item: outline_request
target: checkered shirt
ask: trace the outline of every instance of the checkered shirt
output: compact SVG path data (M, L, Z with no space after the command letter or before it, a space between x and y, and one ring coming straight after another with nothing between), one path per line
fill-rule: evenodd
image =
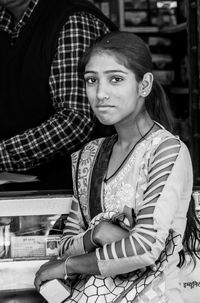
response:
M98 37L108 32L108 27L101 21L89 13L81 12L72 14L63 26L58 38L57 49L51 67L51 71L49 81L50 94L55 112L49 119L36 127L25 131L10 138L0 142L0 170L13 171L24 171L44 163L52 159L56 156L65 154L66 152L71 153L77 149L88 140L94 125L94 119L85 92L84 80L80 79L76 68L78 60L81 55L90 44ZM15 44L22 29L31 15L39 0L32 0L18 23L14 22L13 18L6 9L0 6L0 29L9 33L11 45Z

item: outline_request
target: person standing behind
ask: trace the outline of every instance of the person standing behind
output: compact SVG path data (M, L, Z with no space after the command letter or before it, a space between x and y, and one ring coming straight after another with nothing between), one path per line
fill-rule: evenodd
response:
M35 276L35 286L38 291L44 282L56 278L71 281L71 294L65 302L132 303L153 302L183 303L179 280L180 266L184 261L185 250L194 258L195 254L199 257L199 251L195 252L195 243L199 243L199 222L195 215L191 200L193 177L191 158L188 149L181 139L171 132L173 119L163 88L153 74L152 57L148 47L142 39L130 32L115 32L107 35L101 40L96 42L84 55L79 66L85 80L88 99L95 114L101 123L115 126L116 134L106 138L99 138L88 143L80 150L72 154L72 164L74 191L70 212L66 220L60 247L60 259L48 262L41 266Z
M90 139L94 128L94 118L85 94L84 81L78 76L77 65L79 58L88 46L99 37L117 28L107 18L88 1L74 0L10 0L6 1L0 0L0 112L0 171L26 172L38 175L43 182L44 186L51 188L71 187L71 173L70 154L79 148Z

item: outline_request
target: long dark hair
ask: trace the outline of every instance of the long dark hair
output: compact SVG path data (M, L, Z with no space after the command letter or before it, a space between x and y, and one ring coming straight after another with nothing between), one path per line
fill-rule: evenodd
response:
M179 267L183 266L186 260L186 254L190 256L194 263L194 267L196 264L196 258L200 259L200 222L197 216L195 208L195 202L193 197L192 195L191 199L187 213L187 221L183 239L182 244L183 242L183 248L179 253L180 261L178 265Z
M82 74L91 56L99 52L106 52L109 54L114 55L116 59L128 69L134 72L137 82L142 81L143 77L145 73L150 72L153 74L153 69L152 58L151 54L147 45L141 38L134 34L129 32L121 32L117 31L111 33L96 41L91 48L89 48L81 59L79 65L79 70ZM145 102L146 109L152 119L160 123L168 130L172 132L173 130L174 119L164 90L159 83L157 79L154 79L152 89L150 94L146 97Z
M97 53L105 52L109 54L114 55L118 62L134 72L137 82L142 81L144 74L150 71L153 75L153 70L152 57L149 49L145 42L141 38L134 34L129 32L121 32L117 31L106 35L104 37L97 40L92 47L87 50L79 62L79 72L83 75L85 68L91 57L93 55ZM154 79L151 93L146 97L145 102L146 109L152 119L162 124L169 131L173 132L173 126L174 120L165 92L163 88L157 79ZM180 257L179 267L183 265L185 261L185 253L189 254L196 264L196 257L200 258L196 249L199 245L200 241L200 222L196 215L194 201L192 197L187 214L187 221L186 228L183 239L183 250L179 253Z

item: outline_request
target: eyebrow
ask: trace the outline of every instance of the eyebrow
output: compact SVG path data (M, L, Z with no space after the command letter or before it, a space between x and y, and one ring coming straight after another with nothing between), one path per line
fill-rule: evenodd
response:
M105 74L114 73L118 73L129 74L127 72L120 70L108 70L104 72ZM89 71L85 71L84 74L84 75L90 73L98 74L97 73L96 71L88 70Z

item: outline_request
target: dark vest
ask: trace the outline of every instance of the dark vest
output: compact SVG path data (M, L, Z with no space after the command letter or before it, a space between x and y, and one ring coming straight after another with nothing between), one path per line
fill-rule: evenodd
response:
M97 16L112 28L112 23L88 2L79 0L40 0L27 24L23 29L15 45L11 47L9 45L9 36L5 33L0 31L0 140L8 138L28 128L35 127L50 117L54 112L51 99L50 99L48 83L49 79L51 65L57 44L57 40L60 30L70 14L74 12L83 10L91 13Z
M9 44L9 37L7 33L0 31L0 140L8 138L17 134L29 128L33 128L49 118L54 112L49 92L49 78L51 65L56 49L59 33L67 19L72 13L83 10L91 13L103 21L109 26L112 31L117 29L101 12L88 2L83 0L40 0L28 22L22 30L16 43L11 48ZM47 163L44 168L48 171L49 167ZM50 168L48 174L52 173Z

